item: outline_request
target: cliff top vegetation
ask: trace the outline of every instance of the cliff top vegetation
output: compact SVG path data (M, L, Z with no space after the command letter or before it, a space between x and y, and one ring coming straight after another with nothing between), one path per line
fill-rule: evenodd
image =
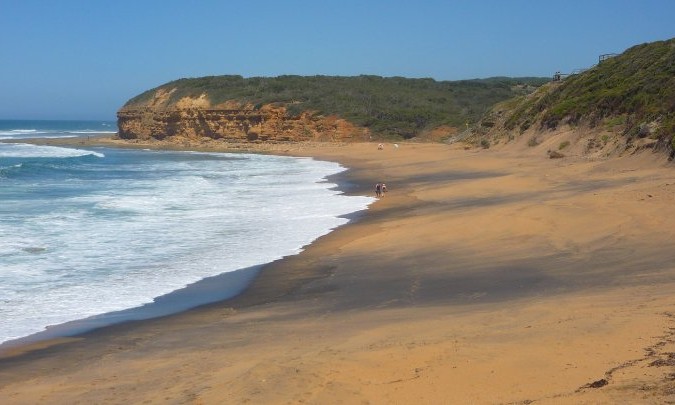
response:
M535 93L498 104L483 120L480 126L492 128L488 132L500 131L504 134L526 131L530 128L541 131L553 130L562 125L581 126L606 129L620 134L629 145L636 138L653 138L661 145L675 149L675 39L638 45L630 48L621 54L601 60L598 64L587 70L540 87Z
M463 127L466 122L475 122L495 103L529 93L551 79L545 78L513 78L501 77L456 81L438 81L431 79L413 79L398 77L385 77L365 75L352 77L332 76L300 76L258 77L246 78L234 75L185 78L170 82L143 93L129 100L123 108L130 109L145 106L159 89L170 93L169 107L185 97L199 97L205 93L213 107L230 100L259 107L265 104L282 104L286 106L288 115L293 116L305 111L312 111L324 115L337 115L357 125L369 128L377 136L408 139L417 136L421 131L445 125L453 127Z

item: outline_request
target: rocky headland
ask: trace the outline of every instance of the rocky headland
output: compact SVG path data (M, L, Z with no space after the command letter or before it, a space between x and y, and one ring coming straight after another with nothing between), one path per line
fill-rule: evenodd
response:
M289 115L285 106L269 104L257 107L251 104L242 104L231 102L218 106L212 106L205 97L191 98L187 96L171 106L161 105L162 91L158 90L153 104L140 106L124 107L117 113L120 138L130 140L135 139L140 140L174 138L180 138L188 140L214 139L229 142L289 142L312 141L363 141L369 139L369 129L360 128L343 119L333 115L325 116L309 112L303 112L294 116Z
M176 80L147 91L129 100L118 112L119 138L127 140L176 140L180 143L185 140L216 140L228 142L268 143L308 141L367 141L373 139L408 140L443 140L455 134L469 121L475 122L485 110L497 102L531 92L549 79L542 78L498 78L449 82L440 82L430 79L385 78L376 76L340 77L317 76L313 77L287 76L268 78L244 78L240 76L214 76L208 77Z

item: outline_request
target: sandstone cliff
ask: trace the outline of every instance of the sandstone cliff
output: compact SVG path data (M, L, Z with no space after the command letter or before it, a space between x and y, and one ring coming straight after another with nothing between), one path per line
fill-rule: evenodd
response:
M428 78L416 79L364 75L348 77L334 76L290 76L245 78L237 75L225 75L180 79L169 82L131 98L118 112L120 136L126 139L181 137L194 138L212 138L235 142L277 142L311 140L357 140L378 139L401 140L446 140L469 122L476 122L484 112L496 103L518 95L527 94L549 80L545 78L493 78L458 81L437 81Z
M288 114L286 106L282 104L269 104L258 106L230 101L213 106L205 95L181 98L178 102L169 103L169 92L159 89L148 103L126 105L117 114L120 139L150 139L181 138L193 140L208 138L231 142L344 141L360 141L369 139L369 131L365 128L361 128L335 116L322 116L309 111L303 112L295 116Z

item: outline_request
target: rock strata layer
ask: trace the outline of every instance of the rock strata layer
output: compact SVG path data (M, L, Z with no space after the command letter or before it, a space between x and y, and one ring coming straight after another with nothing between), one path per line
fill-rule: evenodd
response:
M205 97L179 100L171 105L166 105L165 98L159 93L152 102L141 105L127 105L117 112L119 134L120 138L145 140L152 139L179 138L197 140L208 138L231 142L250 142L255 143L272 142L331 141L360 141L369 139L369 129L356 126L345 120L335 116L325 116L312 112L303 112L297 115L288 115L286 106L269 104L260 106L230 102L215 106L211 106Z

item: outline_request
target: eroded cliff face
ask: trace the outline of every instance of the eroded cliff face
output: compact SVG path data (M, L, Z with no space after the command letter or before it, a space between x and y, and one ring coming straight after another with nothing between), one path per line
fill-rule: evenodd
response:
M333 116L323 116L309 112L304 112L296 116L288 116L285 106L266 105L256 108L252 105L238 103L233 101L214 106L210 104L205 94L197 98L185 98L173 103L168 103L170 93L158 91L153 99L140 105L127 105L117 112L119 135L121 139L137 139L141 140L175 138L197 140L208 138L231 142L254 142L347 141L360 141L369 139L368 129L358 127L343 119Z

